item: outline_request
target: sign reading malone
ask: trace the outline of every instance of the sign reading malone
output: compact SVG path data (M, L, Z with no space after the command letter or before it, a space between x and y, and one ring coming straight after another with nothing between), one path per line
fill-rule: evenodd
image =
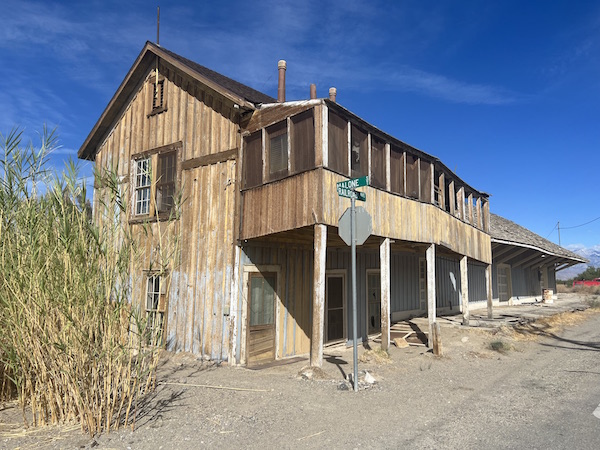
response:
M356 188L370 185L369 184L369 176L364 176L362 177L339 182L336 185L337 191L339 196L357 199L355 200L366 201L366 194L361 192L355 191Z

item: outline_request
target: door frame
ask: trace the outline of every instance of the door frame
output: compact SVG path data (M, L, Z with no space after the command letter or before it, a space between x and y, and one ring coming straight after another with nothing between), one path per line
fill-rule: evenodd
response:
M513 303L512 286L512 270L511 266L507 264L502 263L497 265L497 278L498 300L501 303L505 303L500 300L500 269L506 270L506 276L507 292L508 298L506 303L511 307Z
M381 270L378 268L374 269L366 269L366 278L365 282L366 292L366 300L365 321L367 337L369 334L369 299L369 275L375 274L379 275L379 282L380 288L379 293L380 315L379 330L371 333L372 334L381 333Z
M332 269L330 270L326 270L325 275L325 295L323 337L324 344L336 343L344 341L348 339L347 314L347 269ZM343 298L343 302L342 306L343 312L343 338L331 341L327 341L328 331L328 278L340 277L342 278Z
M275 332L274 352L275 356L274 360L278 359L279 351L279 328L280 330L279 322L282 286L281 265L243 265L243 280L242 303L241 318L242 330L240 339L241 341L240 364L244 365L248 365L248 357L247 352L248 348L249 328L249 320L250 294L248 286L249 282L250 274L255 273L276 273L275 304L275 316L274 320Z

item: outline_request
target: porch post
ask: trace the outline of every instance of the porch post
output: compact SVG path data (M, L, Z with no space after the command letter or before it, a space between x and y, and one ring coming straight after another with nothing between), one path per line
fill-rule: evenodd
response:
M462 325L469 326L470 317L469 304L468 274L468 265L467 256L463 256L460 261L461 287L462 313L463 316L462 321Z
M380 248L380 279L381 291L380 295L381 305L381 346L382 350L388 350L390 341L390 259L390 238L386 238L381 241Z
M492 266L490 263L486 268L485 277L486 281L487 301L487 311L488 319L493 319L493 308L492 299L493 295L492 286Z
M435 278L435 244L431 244L426 251L427 281L427 299L428 321L428 347L433 349L433 328L436 321L436 298L435 285L436 287Z
M311 339L310 362L310 366L322 367L323 359L324 319L325 291L326 248L327 234L327 229L325 225L321 224L314 224L314 258L313 281L312 328Z

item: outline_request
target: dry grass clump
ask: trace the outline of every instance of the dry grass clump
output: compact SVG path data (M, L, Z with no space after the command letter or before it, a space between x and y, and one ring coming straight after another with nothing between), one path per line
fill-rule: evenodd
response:
M500 353L504 354L513 349L513 345L506 341L501 339L491 341L488 345L489 349Z
M0 395L7 397L16 392L22 408L25 426L29 415L34 426L76 421L91 435L134 422L134 413L140 398L154 387L159 348L138 337L147 327L139 308L130 304L130 270L136 245L124 222L126 208L117 178L108 174L96 182L112 186L113 194L104 209L107 214L101 228L92 224L84 184L78 183L76 169L72 162L66 174L51 176L45 168L48 153L57 145L53 133L44 133L41 148L21 147L21 134L13 131L6 138L0 135L3 157L0 167L0 316Z
M370 349L366 350L359 356L358 360L363 363L373 362L380 365L383 364L388 364L392 362L391 358L388 352L380 348Z

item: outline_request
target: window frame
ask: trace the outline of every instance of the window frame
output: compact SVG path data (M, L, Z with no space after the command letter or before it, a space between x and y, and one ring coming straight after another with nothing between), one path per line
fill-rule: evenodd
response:
M155 148L147 151L132 155L131 160L131 165L132 169L130 172L131 194L130 223L144 221L154 221L170 218L174 209L175 205L173 200L181 183L181 156L182 142L171 144ZM172 166L170 166L172 171L172 179L165 181L159 176L161 168L161 162L170 157L174 157ZM150 185L137 185L140 180L138 170L139 164L144 161L149 161L149 167L148 174ZM172 192L167 196L171 198L170 206L167 208L162 208L163 198L158 198L159 194L164 191L164 188ZM138 195L143 189L146 193L149 186L150 194L149 199L138 200ZM137 206L139 201L147 201L149 206L140 211Z
M158 76L158 81L156 81L156 72L153 71L148 78L148 83L151 84L150 89L151 93L148 106L150 112L147 114L147 118L167 111L167 85L165 76L159 73ZM156 102L160 96L160 102Z
M165 338L167 310L167 274L163 272L149 271L145 271L145 287L143 300L144 302L144 312L146 316L146 326L143 332L144 343L148 345L153 345L161 347L165 344ZM154 336L158 336L158 339L154 340ZM150 305L150 299L152 295L152 302Z

